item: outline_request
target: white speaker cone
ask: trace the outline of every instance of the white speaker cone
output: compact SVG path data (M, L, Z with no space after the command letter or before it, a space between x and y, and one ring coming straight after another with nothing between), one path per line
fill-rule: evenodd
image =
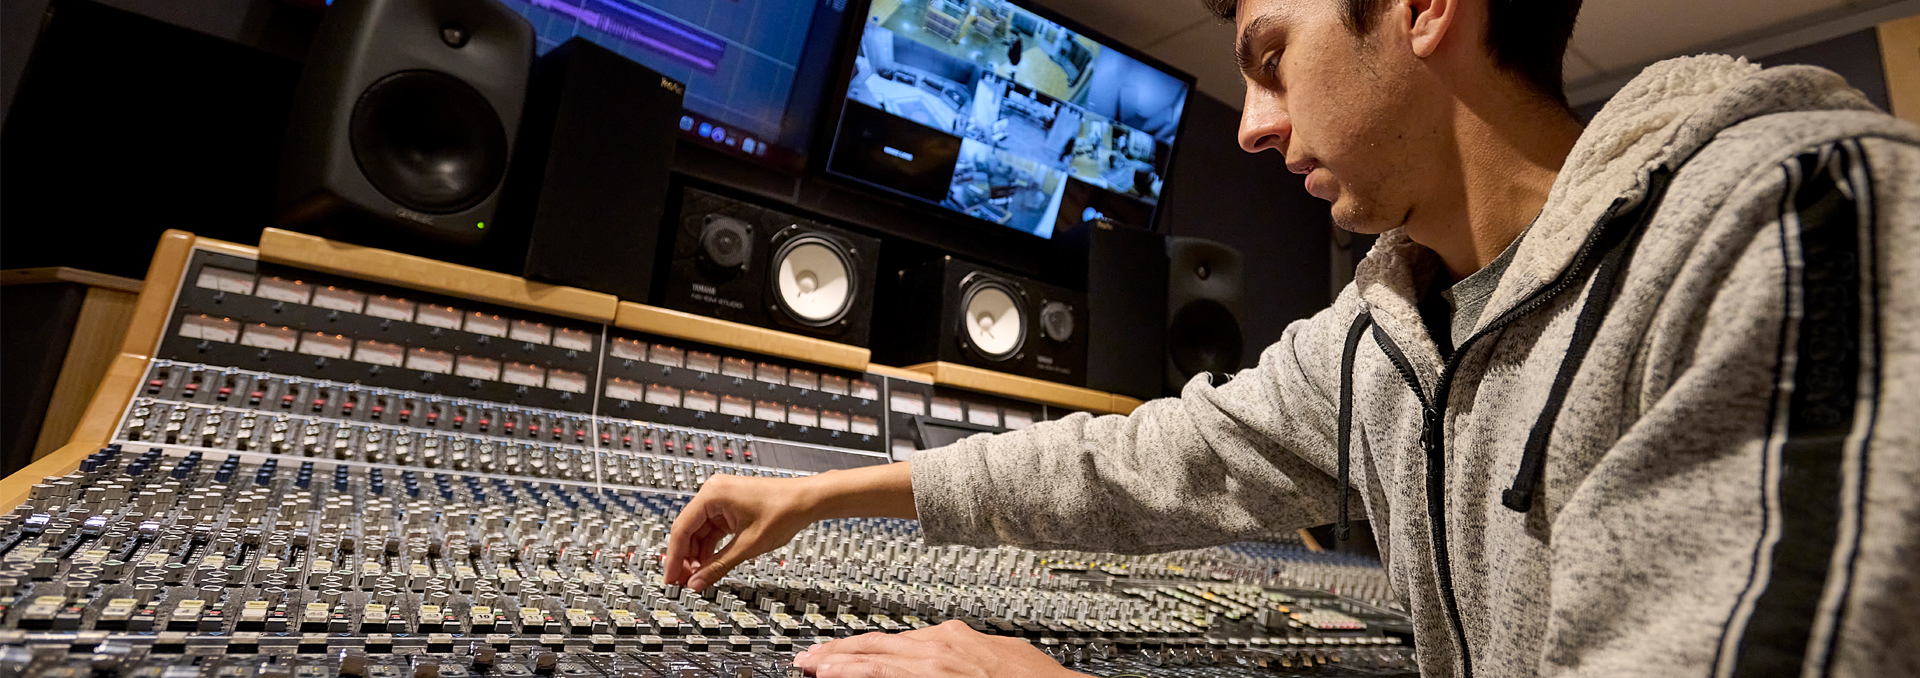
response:
M852 300L851 282L846 262L837 252L818 242L805 242L785 250L777 266L776 281L779 297L784 307L804 322L824 324L835 320L844 313Z
M1019 348L1025 335L1023 310L1013 297L1000 287L988 286L979 289L967 299L963 325L969 339L978 351L989 358L997 360L1009 357Z

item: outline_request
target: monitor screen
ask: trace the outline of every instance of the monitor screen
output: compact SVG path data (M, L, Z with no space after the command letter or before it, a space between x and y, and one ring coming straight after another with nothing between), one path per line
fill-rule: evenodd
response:
M538 52L544 54L573 36L582 36L686 84L685 112L679 121L682 138L778 168L795 171L802 168L822 95L832 74L836 43L844 24L845 0L502 0L529 20L536 30Z
M1055 232L1099 217L1151 229L1192 79L1187 75L1149 65L1110 45L1004 0L874 0L863 22L826 171L1046 239Z

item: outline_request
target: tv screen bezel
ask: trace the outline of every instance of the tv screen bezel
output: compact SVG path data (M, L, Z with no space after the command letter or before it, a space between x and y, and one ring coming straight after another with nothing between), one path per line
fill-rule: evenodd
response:
M1041 246L1054 240L948 208L936 202L833 171L832 156L839 147L838 139L849 98L855 64L872 0L851 0L845 14L848 22L841 32L840 51L832 77L832 87L821 100L822 112L815 117L819 127L812 136L815 147L808 152L809 174L830 183L878 197L884 197L912 210L930 211L941 219L1016 237L1019 241ZM1172 184L1171 177L1178 167L1180 145L1186 133L1187 109L1197 91L1197 77L1053 10L1024 0L1004 0L1019 9L1030 12L1097 43L1104 49L1113 49L1145 66L1175 78L1186 86L1180 101L1181 114L1176 122L1173 140L1168 149L1169 160L1162 174L1163 186L1159 199L1151 204L1147 222L1136 226L1155 232Z

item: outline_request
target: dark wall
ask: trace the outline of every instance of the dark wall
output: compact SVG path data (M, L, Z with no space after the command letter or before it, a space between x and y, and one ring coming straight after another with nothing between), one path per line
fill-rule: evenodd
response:
M1889 107L1887 86L1877 30L1869 28L1857 32L1752 60L1767 67L1795 64L1813 65L1833 70L1847 80L1850 85L1859 90L1877 107L1884 111ZM1608 101L1604 99L1577 106L1576 111L1583 120L1590 120Z
M1279 153L1247 154L1238 145L1239 110L1209 96L1197 93L1186 107L1186 122L1169 179L1168 198L1161 208L1160 229L1170 235L1206 238L1238 248L1247 262L1246 320L1243 364L1254 365L1260 352L1277 340L1290 322L1310 316L1329 304L1331 222L1327 203L1305 193L1302 177L1289 173Z

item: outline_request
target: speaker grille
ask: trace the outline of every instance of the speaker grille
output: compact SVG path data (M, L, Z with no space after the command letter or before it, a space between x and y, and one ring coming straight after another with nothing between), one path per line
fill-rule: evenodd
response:
M502 179L508 165L509 149L505 129L497 112L477 90L454 76L430 70L409 70L391 74L368 87L355 104L350 123L350 144L357 164L369 183L385 197L407 208L427 214L449 214L471 208L490 196Z
M816 236L804 236L787 242L776 254L773 285L777 306L794 320L810 326L824 326L840 321L851 307L858 281L854 280L845 248L827 239Z
M1010 287L999 281L976 279L963 284L965 291L963 298L961 324L965 341L972 351L988 361L1004 361L1018 354L1024 343L1026 335L1026 320L1024 306Z

